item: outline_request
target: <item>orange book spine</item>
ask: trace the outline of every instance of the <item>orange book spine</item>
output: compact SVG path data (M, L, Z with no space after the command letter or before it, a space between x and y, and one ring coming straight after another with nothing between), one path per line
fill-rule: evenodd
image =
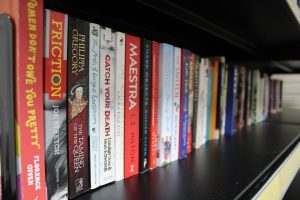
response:
M43 104L43 11L43 0L17 0L13 1L7 0L0 0L0 12L7 12L12 18L15 25L15 80L16 124L17 165L18 199L46 199L45 165L44 146Z
M210 124L210 139L214 139L218 138L217 132L216 129L216 124L217 106L217 102L218 84L218 68L219 62L217 61L213 61L212 64L212 101L211 117Z
M149 156L149 168L151 169L156 168L157 150L157 138L158 134L157 130L158 122L158 102L159 72L159 43L153 40L152 45L152 69L151 80L152 78L151 85L151 100L150 121L150 125Z

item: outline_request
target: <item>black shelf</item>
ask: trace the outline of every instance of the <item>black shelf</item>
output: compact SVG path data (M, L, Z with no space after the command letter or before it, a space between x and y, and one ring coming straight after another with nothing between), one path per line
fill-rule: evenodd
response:
M300 189L299 191L300 185L300 169L299 169L295 177L287 191L283 198L283 200L299 200L300 194Z
M125 180L114 183L89 192L76 199L178 199L233 199L237 197L249 199L255 194L275 171L287 156L300 141L300 126L296 125L273 123L261 123L257 125L250 127L239 132L232 136L225 136L218 140L210 141L197 150L188 155L187 159L177 161L172 163L164 168L158 168L142 175L138 175Z
M192 1L162 0L153 1L149 0L137 0L123 1L116 3L113 1L101 2L101 6L94 6L94 2L74 0L45 0L45 7L59 11L110 27L124 32L162 42L170 43L177 46L189 49L203 56L215 56L224 55L229 62L239 62L246 65L263 68L270 73L283 72L287 73L296 72L300 72L300 66L296 65L284 67L286 62L291 61L300 60L300 54L298 50L300 47L300 25L285 0L273 0L255 1L251 0L237 1L232 0L224 1Z
M285 109L284 111L276 114L271 115L266 121L266 122L273 123L278 123L289 124L300 125L300 110L294 109ZM300 130L299 131L300 133Z

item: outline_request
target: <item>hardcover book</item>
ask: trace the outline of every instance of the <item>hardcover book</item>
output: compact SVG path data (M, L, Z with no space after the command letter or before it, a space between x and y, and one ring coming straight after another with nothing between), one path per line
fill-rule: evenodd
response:
M100 34L100 124L100 185L104 185L113 181L115 181L115 133L114 128L115 110L114 106L115 100L115 33L109 28L105 27L101 27Z
M124 155L124 179L129 177L137 174L139 170L139 128L140 90L140 38L127 34L126 33L125 40L125 107L124 111L125 115L125 125L124 148L125 146Z
M237 130L241 129L244 125L244 117L243 119L244 111L245 93L246 74L246 68L242 67L239 67L238 70L239 75L238 76L237 94L236 105L237 103L237 109L236 113L237 113L235 120L235 127Z
M67 149L67 124L66 120L67 114L66 90L67 82L67 48L68 26L68 16L64 14L50 10L45 10L45 33L44 70L44 113L45 135L46 170L47 190L47 195L48 199L59 197L63 197L68 195L68 180Z
M141 63L140 76L141 80L140 85L140 125L139 150L140 154L139 155L139 171L142 173L149 169L148 158L149 151L148 150L149 139L150 123L151 93L151 66L152 58L151 60L152 50L152 43L150 40L143 38L141 41Z
M90 27L88 22L75 18L69 16L68 45L68 141L69 187L69 197L73 198L89 190L90 186L89 159L88 122L89 110L88 104L89 96L89 35Z
M124 89L125 81L124 83L125 73L125 34L120 32L116 32L115 35L116 48L115 55L115 83L116 90L115 97L115 159L116 181L124 179Z
M151 107L150 116L151 114L150 121L150 127L149 146L149 168L153 170L156 166L157 154L157 148L158 128L158 100L159 80L159 43L155 41L152 41L152 64L151 69L152 67L151 78L151 104L150 102Z
M245 96L244 113L244 119L246 127L251 125L251 98L252 78L252 71L251 69L247 69L246 76L246 87Z
M100 145L101 147L100 138L100 58L100 26L91 22L89 32L89 103L89 138L90 168L90 188L93 189L100 186Z
M173 99L173 81L174 53L174 46L164 43L160 43L160 51L159 60L160 60L159 67L159 84L160 82L159 88L158 119L158 152L157 165L162 166L166 165L170 162L171 156L172 132L172 115L173 105L172 107Z

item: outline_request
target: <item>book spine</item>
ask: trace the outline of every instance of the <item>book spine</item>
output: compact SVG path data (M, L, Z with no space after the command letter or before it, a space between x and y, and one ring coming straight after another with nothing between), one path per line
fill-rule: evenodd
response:
M57 192L68 193L68 177L67 170L63 170L68 168L67 161L67 124L66 120L67 114L66 94L67 78L67 48L68 26L68 16L64 14L46 9L45 14L45 31L44 72L45 81L44 86L44 111L45 135L46 169L47 191L48 199L51 199Z
M140 87L140 131L139 146L140 150L139 159L139 171L142 173L149 169L148 158L149 151L148 150L149 137L150 125L150 111L151 101L150 97L151 93L151 62L152 42L144 38L141 41L141 63L140 76L141 78Z
M189 99L188 116L189 114L188 121L188 130L187 147L187 153L189 153L192 151L193 129L193 124L192 126L193 120L193 115L194 97L194 82L195 64L195 55L194 53L190 53L190 58L189 56L190 62L189 71L190 69L189 76Z
M189 74L190 62L189 58L190 54L190 50L182 49L181 60L181 92L180 121L180 131L179 152L179 159L185 158L187 155L187 145L188 125L188 121L189 91Z
M211 125L210 127L211 122L212 106L212 81L213 83L212 76L212 66L210 60L208 60L207 63L207 72L208 76L207 81L207 100L206 98L207 104L207 108L206 125L206 139L208 140L212 139L210 134L211 130Z
M73 198L89 190L90 186L89 160L88 135L88 120L89 78L89 23L75 18L69 17L68 50L68 135L69 181L69 197Z
M219 138L219 130L216 131L217 114L217 110L218 104L217 106L218 82L218 76L219 61L214 61L212 64L212 95L211 93L212 101L211 113L210 130L210 137L211 139L215 139Z
M245 92L245 88L246 72L244 67L240 67L238 70L239 75L238 84L238 91L236 105L237 103L237 114L235 120L235 127L237 130L242 128L244 125L243 115L244 111Z
M227 63L224 67L224 72L223 87L221 88L222 90L222 106L221 110L222 108L221 114L222 112L222 120L221 120L222 122L220 132L221 135L224 135L225 133L226 116L226 108L227 94L228 84L227 86L228 82L228 66Z
M111 182L115 180L115 140L114 122L115 112L114 104L115 102L115 88L114 84L115 72L115 33L109 28L105 27L101 27L100 32L100 185L104 185Z
M217 136L221 134L222 128L222 110L223 112L222 105L223 95L224 82L225 64L224 62L220 61L218 65L218 82L217 91L218 89L217 98L217 102L216 127L216 134Z
M179 140L180 120L180 95L181 75L181 49L175 46L174 51L174 62L173 85L173 89L172 116L172 129L171 158L170 160L173 161L178 160L179 144Z
M16 83L15 87L16 99L16 128L17 170L20 175L17 180L18 182L18 199L45 199L47 195L46 193L44 144L43 103L43 30L43 1L28 1L17 2L17 10L11 12L15 12L16 42L16 62L15 77Z
M209 60L206 58L207 59L203 59L203 85L203 95L204 95L202 99L203 105L202 103L203 109L203 122L202 120L203 126L202 124L203 128L202 132L203 136L203 141L204 143L210 138L208 137L207 136L207 131L209 128L209 126L207 126L208 116L208 106L207 108L208 102L207 104L208 98L208 92L209 76L209 72L210 68L209 64ZM201 79L200 80L201 82Z
M252 86L251 97L252 95L251 102L251 123L254 124L255 124L257 120L256 121L257 115L257 104L258 82L257 78L258 76L258 71L256 70L253 71L252 82Z
M127 178L137 174L139 169L139 113L140 103L139 105L140 89L140 38L126 34L125 39L125 95L125 111L124 109L125 117L125 133L124 144L125 148L124 155L124 177Z
M193 149L196 149L196 144L197 134L197 128L198 122L197 124L198 116L198 110L199 104L198 106L199 94L199 73L200 59L199 55L196 55L195 61L194 78L194 91L193 108L193 114L192 131L193 135L192 137L193 141L192 146Z
M15 64L13 59L14 57L14 44L13 39L14 35L13 20L10 15L4 13L0 15L0 67L0 110L0 199L17 199L17 186L16 155L16 147L15 124L15 81Z
M100 60L100 26L97 24L91 23L89 33L90 38L89 39L89 103L89 136L90 144L89 142L90 152L90 188L93 189L100 186L100 129L99 125L100 119L100 97L99 99L100 91Z
M120 32L116 32L116 53L115 60L116 68L115 75L116 73L115 82L116 90L115 113L115 151L116 181L118 181L124 179L124 88L125 82L124 84L125 72L125 34Z
M246 80L246 91L244 111L244 116L245 124L248 126L252 125L251 124L251 95L252 81L251 83L252 77L252 70L248 69L247 71Z
M195 149L196 149L200 148L201 144L202 144L205 142L204 133L205 133L204 128L205 128L204 124L204 117L206 114L204 108L206 107L206 103L205 98L206 100L205 89L205 68L204 63L205 65L205 59L200 59L198 73L196 70L195 72L199 74L198 83L198 92L199 90L197 97L198 95L197 108L197 112L195 124L196 128ZM195 85L196 83L196 78L195 80ZM195 94L196 96L196 91Z
M229 66L228 67L228 89L226 105L226 117L225 134L232 135L234 132L234 119L236 107L235 97L237 92L237 83L238 79L237 70L236 66L232 65L231 65Z
M172 131L172 119L173 83L173 76L169 76L173 74L174 58L174 47L171 45L163 43L164 44L160 44L160 50L159 61L160 59L159 68L159 82L161 83L159 89L159 103L158 110L159 114L158 119L158 131L159 135L158 146L158 154L157 165L162 166L167 165L170 161L171 153Z
M151 114L150 121L150 134L149 139L150 137L149 144L149 168L152 169L156 168L157 152L157 148L158 128L158 104L159 76L159 43L153 40L152 45L152 59L151 86L151 104L150 102L151 107L150 116Z

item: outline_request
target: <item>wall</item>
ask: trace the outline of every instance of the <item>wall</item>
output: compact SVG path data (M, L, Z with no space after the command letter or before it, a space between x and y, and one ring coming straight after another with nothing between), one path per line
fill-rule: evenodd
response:
M300 109L300 74L276 74L272 75L273 80L274 79L278 79L283 80L283 109L289 109L287 108L296 109Z

